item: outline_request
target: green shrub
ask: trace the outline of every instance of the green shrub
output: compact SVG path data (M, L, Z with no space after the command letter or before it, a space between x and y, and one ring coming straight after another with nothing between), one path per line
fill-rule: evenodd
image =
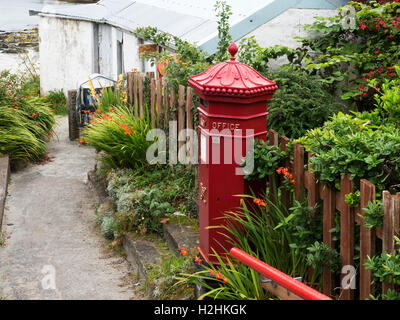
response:
M268 127L275 130L280 134L292 138L297 138L305 134L307 130L322 126L325 121L337 111L343 110L343 106L335 100L332 94L330 94L327 87L322 83L318 77L308 75L304 72L290 68L281 68L276 71L268 73L268 77L272 80L276 82L279 88L274 95L273 99L268 102Z
M377 297L389 300L400 300L400 239L395 236L396 245L397 249L392 253L383 253L379 255L372 257L368 257L365 267L371 271L373 275L374 282L382 283L386 282L394 285L394 290L390 290L387 294L383 294Z
M375 113L356 113L352 116L340 113L336 115L322 127L311 130L296 142L303 144L307 150L314 155L310 160L311 170L316 173L319 180L326 183L332 183L340 190L340 180L348 172L354 180L357 188L361 179L366 179L377 186L378 193L384 190L397 191L398 187L400 162L398 155L400 151L400 132L392 125L388 124Z
M379 93L375 95L375 99L377 108L382 114L385 119L399 127L400 123L400 66L395 66L394 69L396 73L397 77L391 80L386 80L383 84L381 89ZM375 86L376 81L371 81L370 84L371 86Z
M63 89L59 89L61 90L51 90L45 98L47 103L48 103L50 108L54 110L55 115L67 115L68 111L67 100L63 91Z
M117 231L118 226L113 216L105 216L102 221L101 226L101 232L104 237L108 240L114 240L115 236L115 234Z
M400 58L399 52L400 36L400 19L398 15L400 7L400 2L364 1L365 4L353 2L348 3L354 8L354 14L347 15L348 10L338 11L337 15L330 17L318 17L313 24L306 26L306 30L311 32L313 36L302 40L302 50L308 50L304 65L307 71L323 75L324 81L334 89L342 93L342 98L352 103L354 110L371 110L373 106L373 97L376 88L368 88L367 82L371 79L375 80L377 88L388 79L394 76L393 65L399 64Z
M106 167L111 168L136 168L147 165L146 156L147 148L154 142L146 140L146 136L151 126L145 121L134 116L134 112L126 106L117 106L108 113L101 113L95 121L85 128L83 135L90 145L99 150L106 151L101 160Z
M117 211L114 216L118 223L119 229L124 232L135 231L143 233L162 233L162 226L161 219L168 217L172 213L180 210L183 214L186 222L197 213L195 208L193 199L196 193L196 189L194 183L194 174L193 170L189 170L184 166L176 166L173 171L168 165L162 166L140 167L136 169L116 169L111 171L108 175L108 183L107 190L111 201L115 204Z

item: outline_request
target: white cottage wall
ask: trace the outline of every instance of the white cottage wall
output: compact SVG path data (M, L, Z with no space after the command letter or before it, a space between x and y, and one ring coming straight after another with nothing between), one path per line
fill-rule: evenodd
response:
M113 72L112 63L113 59L112 42L112 29L114 28L106 24L99 24L99 39L98 37L99 45L99 73L109 77L113 77Z
M142 63L139 57L139 39L132 34L124 32L123 35L123 42L124 60L124 64L125 72L129 72L133 69L135 69L140 72L143 72L142 67L141 68Z
M41 94L47 95L50 90L63 89L65 94L72 89L76 89L79 82L83 81L88 78L89 74L93 73L95 65L94 60L94 33L93 24L90 22L66 19L60 19L42 16L39 20L39 32L40 70Z
M278 45L286 46L294 49L298 47L299 43L296 37L306 37L308 32L304 31L304 26L312 23L315 21L314 17L327 17L334 16L337 12L337 10L306 9L305 9L289 9L270 21L259 27L247 35L246 37L254 36L258 42L263 47L268 47Z

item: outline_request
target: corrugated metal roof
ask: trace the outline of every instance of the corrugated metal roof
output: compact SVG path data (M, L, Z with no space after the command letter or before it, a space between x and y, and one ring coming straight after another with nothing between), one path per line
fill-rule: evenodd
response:
M211 54L216 51L218 41L217 34L217 24L214 9L215 0L102 0L95 4L87 4L68 6L45 6L41 11L35 12L40 15L107 23L132 32L138 27L145 27L149 26L156 27L160 30L171 34L191 43L199 45ZM234 40L239 39L266 22L290 8L334 8L348 1L342 0L227 0L233 13L230 19L231 29Z

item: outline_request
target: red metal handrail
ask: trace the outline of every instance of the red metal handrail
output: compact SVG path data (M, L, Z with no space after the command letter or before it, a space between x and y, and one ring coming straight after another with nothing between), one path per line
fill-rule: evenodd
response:
M230 254L237 259L251 268L285 288L292 292L298 296L306 300L332 300L331 298L319 292L299 281L282 272L259 260L251 256L245 252L237 248L233 248L230 250Z

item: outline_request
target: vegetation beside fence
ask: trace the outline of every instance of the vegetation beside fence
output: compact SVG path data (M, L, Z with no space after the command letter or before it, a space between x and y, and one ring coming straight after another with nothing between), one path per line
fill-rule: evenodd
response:
M393 196L387 191L382 192L382 227L366 228L365 216L368 205L376 200L376 186L367 180L361 178L360 189L360 205L353 205L346 200L346 196L354 192L354 183L350 178L350 174L346 174L340 181L340 190L334 186L318 182L315 173L310 170L309 161L313 155L306 152L303 145L295 143L293 149L293 159L285 158L285 165L293 175L295 182L294 192L296 199L300 201L306 198L309 206L313 207L321 200L321 205L315 214L322 215L323 231L323 242L331 248L339 248L342 266L357 266L357 277L356 286L360 299L366 299L375 293L375 286L372 282L373 278L371 271L366 267L367 259L383 252L393 253L395 249L395 237L400 234L400 192ZM334 295L335 289L340 287L339 279L325 267L323 275L323 292L328 295ZM281 150L286 150L288 141L287 137L281 137L279 145L278 141L278 134L273 130L269 130L269 144L280 146ZM336 294L342 299L354 299L356 290L348 289ZM382 288L382 293L386 294L389 288L393 288L394 284L385 282ZM359 262L355 262L355 255L359 256ZM376 245L377 239L381 240L381 245ZM376 247L382 247L381 252L376 250ZM355 224L360 225L358 229Z

